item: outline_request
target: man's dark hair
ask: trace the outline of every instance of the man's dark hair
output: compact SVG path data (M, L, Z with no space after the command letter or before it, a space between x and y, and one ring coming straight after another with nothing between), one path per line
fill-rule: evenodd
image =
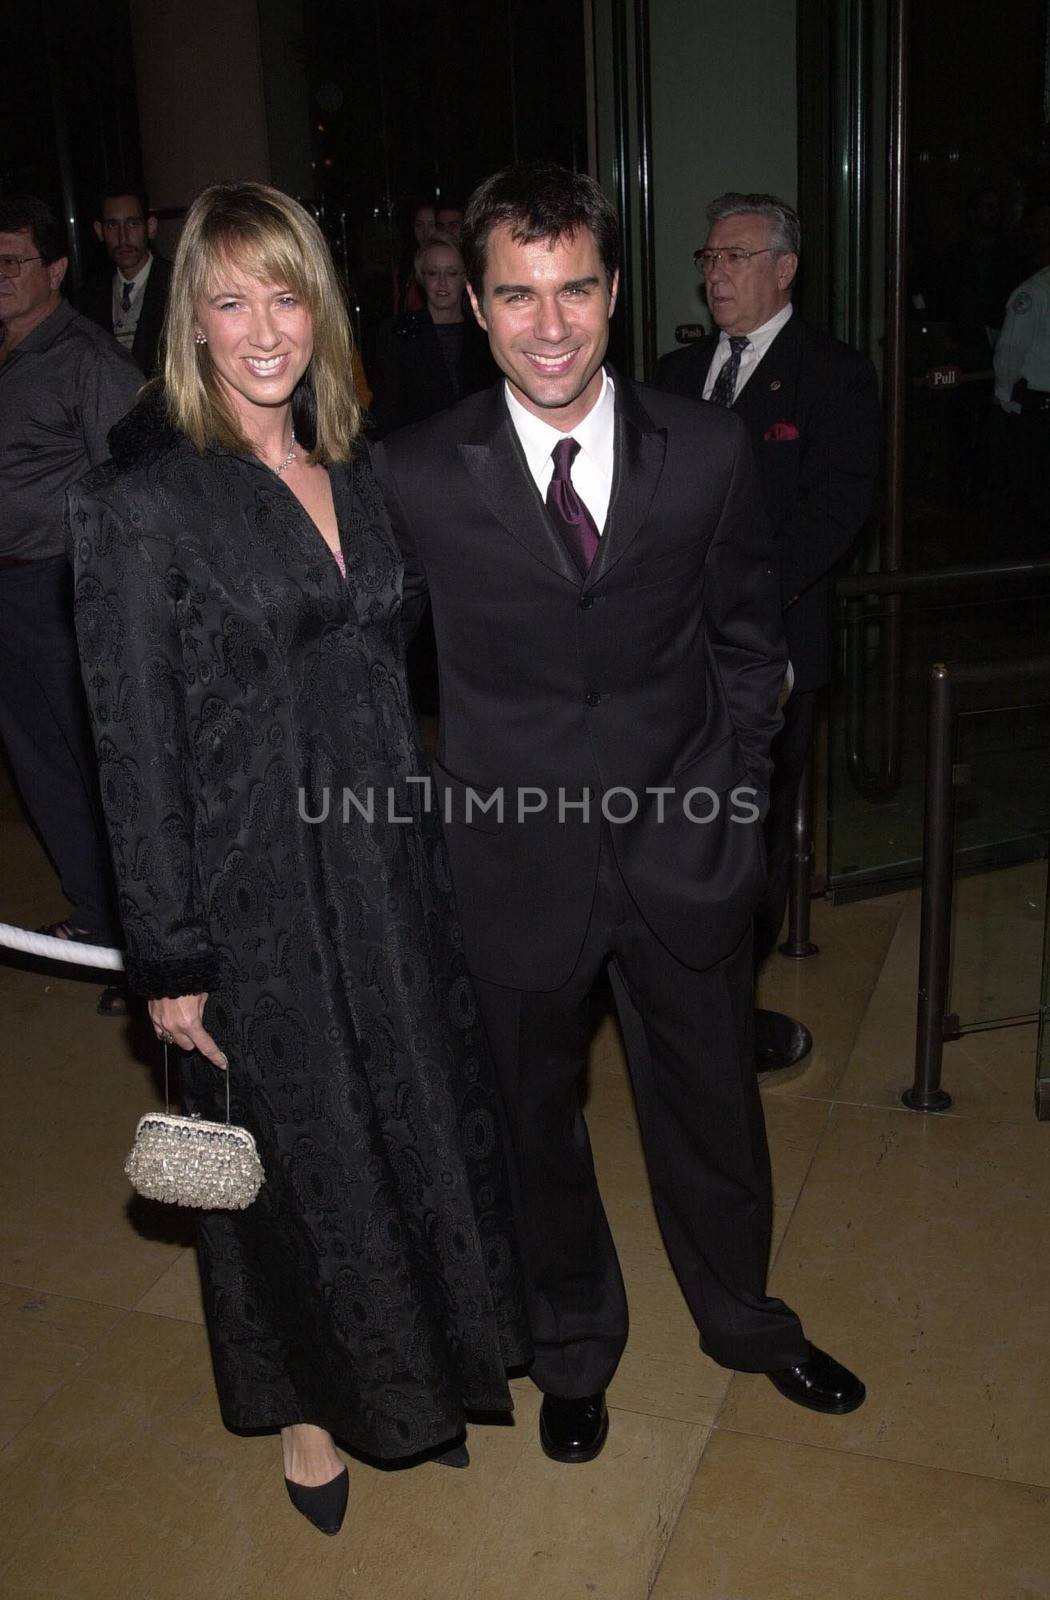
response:
M617 214L595 180L557 164L536 162L511 167L489 177L472 193L466 208L460 246L468 279L478 297L482 294L488 240L493 228L508 226L516 243L524 244L570 237L582 230L592 233L610 283L620 263L620 232Z
M138 201L144 220L150 216L150 210L148 193L140 181L118 177L97 192L95 216L98 221L102 220L104 202L109 199L114 199L124 196L132 196Z
M29 229L36 250L46 265L68 254L65 236L54 209L45 201L35 196L22 194L0 195L0 232L7 233Z

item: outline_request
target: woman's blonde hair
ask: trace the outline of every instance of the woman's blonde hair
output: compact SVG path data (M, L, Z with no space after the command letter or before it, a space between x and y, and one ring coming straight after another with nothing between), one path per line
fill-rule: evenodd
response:
M175 257L165 323L164 387L170 419L200 450L213 443L238 452L252 451L212 365L207 345L196 342L199 303L221 287L221 274L231 268L261 282L288 286L310 311L313 328L313 358L292 396L293 427L311 462L328 463L347 459L361 422L353 378L353 340L344 296L324 237L314 219L300 204L276 189L255 182L207 187L190 207Z
M445 231L436 229L416 251L413 264L415 277L420 286L424 285L423 275L425 259L429 251L436 246L442 246L453 250L460 258L461 266L463 259L459 243L454 237Z

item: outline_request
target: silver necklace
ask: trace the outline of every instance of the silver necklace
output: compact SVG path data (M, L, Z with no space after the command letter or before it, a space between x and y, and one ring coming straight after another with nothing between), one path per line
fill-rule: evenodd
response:
M297 452L297 442L293 430L291 447L285 458L277 465L272 469L278 477L291 465L296 458Z

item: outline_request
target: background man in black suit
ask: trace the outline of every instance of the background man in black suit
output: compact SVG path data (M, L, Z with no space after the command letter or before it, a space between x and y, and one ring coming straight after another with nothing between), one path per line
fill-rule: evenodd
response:
M441 668L442 715L436 776L467 951L508 1108L535 1345L543 1449L557 1461L589 1461L603 1446L608 1426L604 1395L627 1338L627 1311L620 1270L597 1188L579 1092L588 1053L591 990L607 968L624 1031L655 1203L671 1260L708 1352L723 1365L768 1373L783 1394L820 1410L851 1411L865 1396L859 1380L808 1343L795 1313L766 1292L771 1196L765 1131L751 1054L751 914L765 877L757 819L764 804L784 659L779 603L769 563L769 537L744 428L729 413L634 386L603 363L619 279L618 220L594 181L556 166L515 167L484 182L468 204L462 242L473 304L506 382L378 445L375 461L406 560L405 605L409 620L429 592Z
M831 574L855 543L870 509L879 456L880 418L876 376L870 360L812 327L792 311L791 293L800 258L800 225L795 211L773 195L729 192L708 206L709 233L705 247L696 253L716 331L694 345L661 358L655 383L667 392L709 400L735 411L747 425L756 457L765 507L773 527L776 561L793 686L772 751L774 774L766 829L769 881L755 918L756 967L773 951L786 909L794 807L812 744L816 695L830 678ZM801 1059L812 1046L809 1030L792 1018L760 1009L756 1014L756 1063L761 1071L781 1068Z
M117 339L148 378L155 374L170 280L170 264L149 247L158 227L156 217L150 214L147 198L143 190L128 185L101 194L94 230L113 264L114 271L100 274L86 284L79 302L79 310Z

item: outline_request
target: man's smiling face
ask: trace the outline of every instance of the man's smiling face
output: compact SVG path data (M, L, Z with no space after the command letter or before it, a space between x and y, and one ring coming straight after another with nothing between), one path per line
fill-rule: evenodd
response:
M479 323L487 331L493 356L521 404L550 425L568 434L588 413L601 391L601 372L618 285L618 274L609 282L594 235L586 229L551 240L518 242L509 226L494 227L486 243L483 295L479 299L471 289L471 299Z

